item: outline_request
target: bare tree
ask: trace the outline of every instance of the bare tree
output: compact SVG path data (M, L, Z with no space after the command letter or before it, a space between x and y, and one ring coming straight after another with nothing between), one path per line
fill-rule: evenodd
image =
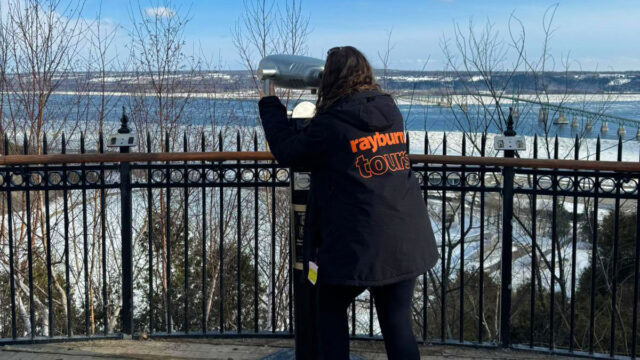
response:
M182 144L180 133L187 130L189 119L185 118L185 109L191 102L194 86L188 79L194 76L198 64L187 56L185 49L184 30L189 21L189 14L178 7L176 3L168 0L156 2L156 8L144 8L139 1L130 11L132 25L129 34L131 42L130 47L130 57L135 79L131 98L132 104L131 119L135 125L140 144L145 144L146 140L150 140L152 149L164 151L166 145L173 148ZM164 302L170 301L169 287L170 277L167 271L169 241L166 226L162 226L160 281ZM161 219L168 219L166 213L172 213L176 210L164 198L169 195L160 191L157 203ZM167 324L172 323L168 304L164 308Z
M274 24L278 21L275 17L276 13L275 2L266 0L243 0L243 6L244 10L242 15L231 30L234 45L246 69L250 72L253 79L256 91L259 87L256 76L257 66L257 60L268 55L277 49L276 29Z
M73 128L75 124L67 121L71 114L71 107L63 104L51 104L51 96L71 75L76 65L76 57L81 39L82 25L78 19L83 7L83 1L41 0L14 1L10 0L2 12L0 29L1 63L0 67L2 107L0 114L2 135L14 152L18 151L39 154L43 153L42 140L46 133L50 134L49 139L56 140L61 132ZM32 329L42 327L43 333L49 334L49 312L42 299L47 293L26 291L25 283L32 280L28 277L26 248L32 249L33 262L42 261L46 248L42 213L44 198L41 192L16 194L11 209L22 225L32 218L35 225L30 236L21 225L14 239L15 250L14 259L20 259L15 266L16 299L27 336L32 334ZM62 290L59 278L55 277L53 286L58 290L64 313L69 315L68 300L69 294ZM2 264L8 264L8 257L2 257ZM34 299L26 303L22 297ZM8 213L2 213L2 217L5 221ZM21 148L14 144L25 144ZM8 204L2 204L7 211ZM23 306L30 306L29 312Z
M46 108L51 95L74 69L74 58L77 53L80 39L81 22L76 18L82 10L82 2L64 2L60 0L41 0L15 1L11 0L7 5L5 33L8 44L8 61L7 72L16 74L6 83L13 99L9 104L9 112L13 118L26 117L27 122L20 122L23 126L16 125L13 130L29 130L34 145L39 143L49 119L57 109ZM61 128L60 123L55 126Z
M110 52L114 49L114 44L119 26L114 26L111 28L106 27L102 15L102 2L101 2L95 19L86 26L89 30L86 36L86 40L89 45L89 52L87 62L87 73L90 74L92 84L98 84L98 103L93 105L97 113L97 133L103 133L105 119L111 116L115 106L116 100L113 94L108 91L107 87L110 83L118 87L122 86L122 78L115 78L116 74L122 71L123 67L117 59L117 55L114 55Z
M154 147L161 149L159 140L166 131L174 139L178 138L178 125L183 119L185 107L189 104L193 93L193 84L185 79L193 76L198 62L186 54L184 35L185 28L189 21L189 15L169 0L158 3L160 11L152 11L148 8L143 8L139 2L131 10L130 55L135 81L133 88L131 119L136 126L140 141L144 138L144 134L148 132L154 135Z
M244 13L231 30L233 43L243 64L252 77L256 93L259 88L256 72L258 60L270 54L281 53L295 55L305 55L307 50L306 43L310 34L309 23L310 16L304 14L301 0L287 0L282 8L278 8L275 0L244 0ZM275 89L287 105L292 97L301 98L302 91L294 91L287 89Z
M310 32L309 27L309 16L304 15L302 2L295 0L287 1L283 8L278 8L274 0L247 0L243 3L244 7L244 13L232 29L233 42L242 62L252 77L256 92L260 86L256 76L257 62L260 58L277 52L295 55L301 55L306 53L306 43ZM267 328L276 327L280 328L286 325L288 318L286 311L290 294L285 297L277 297L271 296L286 289L289 279L290 272L287 266L289 254L288 231L288 225L281 223L282 219L288 219L288 194L272 189L266 189L262 200L269 214L273 207L277 214L275 219L270 218L266 219L278 232L277 240L274 245L265 243L259 250L262 255L275 254L276 263L272 264L269 256L261 256L261 275L270 282L270 293L265 295L262 300L267 308L277 309L276 324L272 323L271 317L267 318ZM287 106L291 98L295 96L299 99L303 95L301 91L296 92L286 89L277 89L278 94ZM271 272L275 275L275 279L271 279ZM279 264L276 269L271 267ZM257 111L254 116L258 116Z
M279 48L285 53L295 55L304 55L307 51L307 40L310 33L309 24L310 16L304 14L301 0L292 0L285 2L284 9L280 9L279 16L279 20L277 23Z
M522 22L512 13L509 19L507 36L502 36L494 23L488 21L478 28L471 20L466 28L455 23L453 39L443 39L441 46L449 69L454 75L453 80L458 90L447 93L451 107L451 116L461 134L450 134L447 150L461 154L467 142L466 155L478 154L483 147L484 135L492 128L501 132L505 130L508 104L518 110L519 116L514 114L516 129L521 132L534 128L537 133L541 130L538 143L538 156L552 158L557 150L559 158L573 158L576 147L585 143L590 129L585 127L576 130L576 142L570 139L558 141L553 135L555 119L563 115L562 110L570 100L579 108L585 108L591 100L588 95L576 96L576 85L572 80L570 55L555 57L551 54L550 45L555 29L553 22L558 5L547 8L542 20L543 39L539 57L527 53L527 33ZM514 229L514 263L527 263L534 252L537 256L537 270L528 278L536 284L536 296L539 306L548 306L548 297L557 297L558 310L554 315L557 319L554 331L569 327L568 307L572 282L569 269L571 265L571 231L558 229L552 246L550 241L552 224L549 219L554 210L551 201L541 200L528 195L516 195L514 218L518 225ZM459 222L462 206L466 209L464 235L476 230L480 223L499 223L499 203L487 203L485 218L474 219L473 212L478 210L477 194L472 193L473 197L443 199L432 216L437 218L442 206L447 206L447 213ZM479 257L488 258L499 246L499 238L485 243L485 253L461 253L456 257L472 260L457 276L455 264L445 263L444 279L435 278L434 289L436 293L451 279L459 284L467 271L473 279ZM573 198L559 197L557 206L558 220L556 227L562 227L564 208L572 205L577 213ZM444 238L447 260L452 254L453 249L459 250L459 235L446 233ZM522 121L541 108L552 110L540 118L540 126ZM525 289L518 292L513 313L524 312L522 299L527 293ZM497 321L480 320L487 333L498 334ZM484 276L495 278L499 268L499 262L486 268ZM532 187L534 179L530 176L521 176L517 181ZM489 173L484 180L489 183L501 183L501 178ZM533 85L523 85L514 81L516 77L533 79ZM474 293L465 296L465 303L478 306ZM593 121L603 115L607 105L600 105ZM494 156L498 153L489 146L484 148L486 156ZM537 216L537 224L532 217L532 207L537 205L536 212L547 216ZM578 199L586 210L590 208L589 199ZM600 98L607 104L613 99L609 94ZM578 238L587 242L587 233L578 233ZM539 239L534 249L532 240L535 232ZM473 248L475 239L468 239L468 247ZM441 192L433 192L433 198L440 198ZM555 85L550 80L551 73L555 77ZM550 289L553 282L559 290ZM460 290L448 289L447 294ZM529 100L519 102L513 98ZM565 80L558 85L559 77Z
M7 73L8 59L9 43L7 38L6 29L6 24L4 18L0 15L0 133L4 133L4 103L8 96L7 91ZM0 14L4 14L4 9L2 3L0 3Z
M383 52L378 51L377 55L380 62L382 66L382 88L387 91L387 83L388 77L390 56L396 44L392 44L392 39L393 27L387 33L386 45L384 48Z

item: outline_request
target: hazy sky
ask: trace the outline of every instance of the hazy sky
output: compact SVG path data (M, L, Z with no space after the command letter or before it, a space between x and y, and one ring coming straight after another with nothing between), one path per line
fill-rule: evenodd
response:
M499 0L315 0L303 0L303 9L310 17L309 55L322 57L329 48L339 45L352 45L361 49L375 66L379 66L378 51L385 49L387 33L392 29L392 42L394 46L390 60L390 68L420 70L427 58L431 58L426 69L439 70L445 68L440 44L443 38L452 38L454 23L467 26L470 19L480 26L488 20L495 24L501 36L507 36L508 17L512 12L524 22L527 32L527 50L530 55L537 55L542 45L542 20L545 10L557 3L549 1ZM556 28L550 46L553 56L558 59L569 54L572 61L572 70L640 70L640 0L565 0L559 2L554 24ZM231 40L230 29L242 14L242 0L176 0L179 11L188 11L190 18L185 34L189 46L199 44L209 56L222 59L222 66L227 69L238 69L242 67ZM130 0L102 0L102 16L108 23L129 26ZM84 15L89 18L96 14L100 0L87 0ZM159 2L141 0L144 7L154 8ZM120 43L126 41L126 30L119 31ZM275 0L280 6L286 0ZM169 10L160 14L170 14Z

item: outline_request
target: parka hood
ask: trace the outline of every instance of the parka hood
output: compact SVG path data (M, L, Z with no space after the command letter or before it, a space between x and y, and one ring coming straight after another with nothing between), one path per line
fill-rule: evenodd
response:
M374 132L388 130L398 119L402 123L401 115L391 96L377 91L363 91L351 95L340 100L327 111L340 120L348 123L361 130Z

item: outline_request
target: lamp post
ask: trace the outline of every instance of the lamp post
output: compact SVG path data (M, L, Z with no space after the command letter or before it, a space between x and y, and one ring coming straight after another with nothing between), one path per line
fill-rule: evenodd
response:
M507 348L510 344L510 326L512 283L512 251L513 239L512 230L514 185L513 187L515 168L506 166L503 170L502 205L502 241L501 264L501 298L500 345ZM510 107L505 131L503 136L496 136L494 139L494 148L497 150L504 150L504 158L514 158L516 150L525 150L525 142L523 136L517 136L514 128L513 111Z
M122 308L121 312L122 332L124 336L130 337L133 333L133 274L132 251L132 209L131 186L131 166L129 162L121 162L119 166L120 180L121 220L121 250L122 272ZM131 148L136 147L135 138L128 126L128 119L123 105L121 120L121 125L116 134L111 135L108 142L109 147L119 148L120 153L129 153Z

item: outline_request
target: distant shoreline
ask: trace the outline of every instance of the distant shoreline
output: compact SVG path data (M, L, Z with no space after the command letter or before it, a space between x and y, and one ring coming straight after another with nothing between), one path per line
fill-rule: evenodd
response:
M574 94L550 94L546 95L524 94L520 94L519 97L528 100L544 100L541 102L560 103L578 103L601 102L633 102L640 101L640 93L606 93L602 94L580 93ZM257 94L253 91L233 91L229 92L202 92L165 94L163 96L175 98L187 98L217 100L215 99L234 100L249 100L254 101L258 100ZM51 95L66 96L106 96L110 97L139 96L153 97L157 95L153 93L136 93L120 91L106 91L108 92L94 91L81 92L75 91L54 91ZM403 91L394 94L399 105L408 105L412 103L419 105L436 105L433 101L443 97L439 95L429 95L416 93L412 100L410 92ZM477 96L467 95L452 95L454 105L459 104L477 105L481 103ZM302 94L298 93L290 98L294 99L299 99L309 101L315 101L316 97L308 92ZM487 95L482 95L482 102L486 103L492 102L492 98ZM513 103L508 99L502 99L502 103ZM512 94L504 94L504 96L515 96Z

